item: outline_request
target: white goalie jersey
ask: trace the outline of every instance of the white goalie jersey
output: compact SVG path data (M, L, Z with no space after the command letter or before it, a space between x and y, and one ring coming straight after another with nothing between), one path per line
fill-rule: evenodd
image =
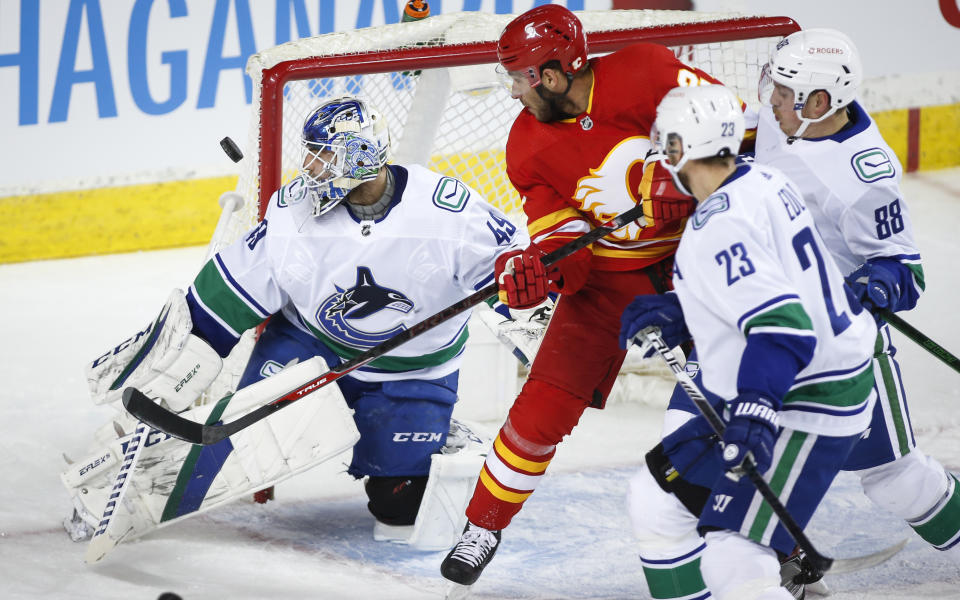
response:
M815 337L817 344L812 360L792 380L780 414L782 426L824 435L851 435L863 430L869 422L874 399L871 355L877 331L872 318L858 303L849 304L841 274L817 233L807 207L796 188L777 170L754 164L741 164L719 189L699 205L687 224L677 252L673 281L689 328L698 348L705 387L729 401L738 395L738 373L751 365L740 364L750 332L779 336L787 346L792 336Z
M757 134L756 157L758 162L777 167L793 181L800 182L806 204L813 214L821 235L845 276L869 259L883 256L897 259L919 274L920 254L914 239L910 215L900 191L901 167L896 156L883 139L876 125L856 101L850 105L853 123L836 134L824 138L795 140L788 145L786 136L780 129L769 106L761 110Z
M503 252L528 246L528 234L459 180L414 165L403 167L391 165L396 187L393 205L380 221L359 220L344 205L316 218L300 177L274 193L264 220L244 237L227 247L205 265L189 292L207 318L195 318L195 325L221 331L220 338L235 338L270 315L281 310L291 323L324 343L347 361L493 282L494 259ZM360 380L379 381L401 378L433 379L447 375L459 368L470 312L464 311L350 374Z

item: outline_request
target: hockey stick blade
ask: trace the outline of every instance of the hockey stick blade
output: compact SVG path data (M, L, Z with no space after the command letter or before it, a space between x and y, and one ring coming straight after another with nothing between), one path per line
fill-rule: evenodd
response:
M845 574L876 566L885 562L897 554L905 547L910 538L905 538L894 545L860 557L842 558L835 559L830 570L830 574Z
M155 429L160 430L176 438L193 443L193 439L202 439L202 424L191 421L167 410L162 407L140 391L132 387L127 387L122 394L122 403L129 413L135 416L142 422Z
M174 413L156 404L136 389L128 388L123 392L123 403L128 412L142 422L189 443L207 445L215 443L249 426L297 400L384 355L417 336L497 294L499 285L495 281L478 291L401 332L326 373L277 398L232 422L216 424L199 424ZM588 246L594 242L633 221L643 219L643 204L638 204L604 224L597 227L542 257L543 266L548 266Z

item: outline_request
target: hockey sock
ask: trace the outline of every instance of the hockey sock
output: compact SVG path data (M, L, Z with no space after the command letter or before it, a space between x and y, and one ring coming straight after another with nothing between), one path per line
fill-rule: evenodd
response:
M681 556L666 558L655 558L641 554L640 559L646 581L652 598L659 600L692 599L700 600L710 597L700 571L701 555L705 547L702 542L694 550Z
M473 523L492 530L504 529L537 486L555 453L556 445L573 429L589 402L540 379L528 379L510 411L507 420L494 442L493 451L488 454L473 496L466 512L468 519Z
M469 520L473 523L492 530L499 530L507 526L526 500L533 492L555 453L555 446L538 446L528 443L517 435L508 419L495 440L481 471L473 497L466 511Z
M918 535L938 550L945 551L957 548L960 541L960 487L956 478L952 475L948 475L950 482L946 492L940 501L927 513L915 519L908 520L908 524L915 530ZM960 563L960 553L953 551L954 560Z

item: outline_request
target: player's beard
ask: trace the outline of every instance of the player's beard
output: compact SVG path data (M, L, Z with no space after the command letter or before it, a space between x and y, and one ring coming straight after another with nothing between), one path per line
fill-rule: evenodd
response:
M550 122L573 118L577 116L564 109L563 104L569 104L567 97L567 92L570 86L562 93L553 92L545 89L543 85L535 87L537 95L542 101L537 111L530 110L540 122Z

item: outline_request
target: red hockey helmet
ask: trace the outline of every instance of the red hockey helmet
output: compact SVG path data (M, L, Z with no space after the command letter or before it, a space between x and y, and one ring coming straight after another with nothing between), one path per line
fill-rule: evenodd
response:
M557 60L566 74L573 75L587 65L587 40L582 24L575 14L561 5L547 4L535 7L517 17L506 26L499 39L498 46L498 59L503 68L509 71L521 71L533 88L540 84L540 67L549 61Z

